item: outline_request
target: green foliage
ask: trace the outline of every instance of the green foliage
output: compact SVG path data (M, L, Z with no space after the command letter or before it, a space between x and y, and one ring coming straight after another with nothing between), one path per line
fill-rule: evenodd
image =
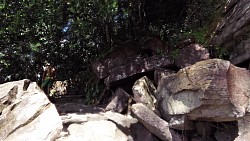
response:
M176 58L179 54L180 53L180 49L177 48L175 49L170 52L170 56L174 59L176 59Z
M39 52L39 47L40 49L41 45L38 41L37 43L30 43L30 48L32 52Z
M208 32L206 31L208 31L207 28L208 27L202 27L204 28L199 28L193 32L194 38L195 36L196 42L197 42L204 45L207 45L208 41L208 38L206 37Z
M215 57L218 58L227 60L229 57L229 53L227 49L225 48L219 47L215 47Z
M69 79L82 71L88 71L89 63L93 60L104 56L122 41L132 39L140 41L146 37L157 36L173 45L179 41L187 33L191 33L187 36L195 36L200 43L206 43L206 37L204 36L206 32L205 25L210 22L210 18L219 0L211 0L205 1L201 0L193 1L175 1L167 2L159 0L153 1L149 1L141 0L137 1L131 0L82 0L47 0L41 1L21 0L17 1L3 0L0 4L0 58L1 76L13 75L12 80L28 78L35 82L35 74L40 73L45 61L51 62L59 72L57 78L61 80ZM90 78L82 83L87 88L81 93L86 94L87 103L91 103L91 101L97 97L101 90L100 82ZM178 49L172 52L173 57L177 55ZM162 50L156 51L161 54ZM94 74L87 74L92 76Z
M97 102L98 98L102 92L104 88L104 84L99 81L101 80L97 80L94 76L94 74L89 70L87 70L80 73L79 78L79 86L81 87L79 91L84 94L84 104L93 104Z
M201 27L190 31L186 33L183 33L184 38L195 38L196 42L202 44L206 46L208 43L209 38L208 37L207 35L209 34L208 29L208 28L206 25L205 27Z

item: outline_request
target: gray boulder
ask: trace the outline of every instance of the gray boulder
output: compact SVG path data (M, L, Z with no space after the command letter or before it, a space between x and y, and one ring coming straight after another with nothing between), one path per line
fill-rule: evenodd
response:
M159 105L159 109L164 119L168 119L175 115L181 115L186 114L190 120L196 120L196 119L208 121L214 121L218 122L223 121L234 121L248 113L250 109L249 106L250 77L250 73L248 70L236 67L230 64L230 62L228 61L217 59L210 59L205 61L201 61L193 65L180 70L176 74L169 77L164 77L160 83L158 87L157 98Z
M54 105L49 101L47 97L34 82L30 83L29 87L24 92L23 87L25 80L21 80L19 81L9 82L0 85L0 114L1 112L0 119L0 140L10 141L17 140L31 140L42 141L46 140L47 141L54 140L59 134L62 129L62 122L56 109Z
M148 72L152 71L158 68L165 67L172 65L173 65L173 59L170 58L165 56L166 57L158 56L151 56L153 57L142 58L138 58L126 64L115 68L111 70L110 71L110 75L106 78L105 79L105 84L108 86L112 85L113 82L127 78L137 74Z

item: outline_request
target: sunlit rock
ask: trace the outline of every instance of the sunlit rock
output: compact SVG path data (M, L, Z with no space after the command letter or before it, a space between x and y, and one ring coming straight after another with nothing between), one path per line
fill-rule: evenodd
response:
M27 80L21 80L19 81L9 82L0 85L0 114L1 112L0 119L0 140L10 141L17 140L31 140L42 141L47 140L47 141L55 139L62 129L62 122L56 109L54 105L49 101L47 97L40 89L35 82L30 83L29 87L23 91L24 82Z
M245 115L245 113L249 112L249 102L250 80L250 73L248 70L236 67L230 64L230 62L228 61L217 59L209 59L211 60L202 61L197 63L193 65L182 69L175 74L169 77L164 77L158 86L157 99L159 102L159 109L164 119L168 119L172 116L177 115L181 115L185 114L191 120L195 120L218 121L216 122L225 121L233 121Z

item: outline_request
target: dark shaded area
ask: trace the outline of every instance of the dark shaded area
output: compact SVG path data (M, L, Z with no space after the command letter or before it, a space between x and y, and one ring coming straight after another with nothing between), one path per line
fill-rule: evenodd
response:
M185 14L187 14L185 10L186 10L186 7L189 2L190 1L176 0L175 1L169 0L154 0L156 1L149 0L145 0L145 11L147 19L147 24L156 24L164 22L171 23L177 23L183 20Z
M195 127L198 129L194 130L184 130L186 131L178 130L174 130L181 135L185 136L189 140L197 140L195 139L202 140L211 141L220 140L224 140L231 141L235 140L236 137L238 137L238 126L237 121L221 122L211 122L203 121L204 125L203 125L199 127ZM197 122L201 122L199 121L194 121Z

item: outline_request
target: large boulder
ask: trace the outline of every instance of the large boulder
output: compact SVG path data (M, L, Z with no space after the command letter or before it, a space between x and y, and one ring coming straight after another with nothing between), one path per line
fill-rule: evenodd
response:
M10 141L17 140L28 140L45 141L43 140L49 141L55 139L62 129L62 122L56 109L54 105L49 101L47 97L40 89L34 81L25 90L23 86L26 80L21 80L19 81L9 82L0 85L0 114L1 112L0 119L0 140Z
M175 74L168 77L164 77L158 86L157 99L159 103L159 109L163 118L167 120L176 115L181 115L185 114L191 120L197 120L214 121L218 122L223 121L234 121L243 116L250 111L249 105L250 77L250 73L248 70L236 67L229 62L224 60L218 59L211 59L199 62L193 65L180 70Z
M134 60L127 64L122 66L117 67L111 70L110 71L110 75L105 79L105 83L107 86L112 85L112 81L113 82L124 79L137 74L148 72L152 71L158 68L165 67L173 65L173 60L170 58L166 56L165 57L159 56L153 56L151 57L143 58Z
M168 52L168 48L162 41L157 38L149 38L141 42L132 40L129 40L121 43L115 48L111 50L106 54L100 58L96 60L91 63L92 70L96 76L100 79L102 79L108 76L114 72L111 71L117 67L124 66L127 64L138 60L138 58L143 58L150 57L154 55L162 55Z
M110 70L119 66L124 65L128 62L135 59L136 57L140 55L140 47L138 42L131 40L130 40L120 44L119 47L116 48L112 50L104 56L101 58L96 60L91 63L92 70L96 76L100 79L102 79L106 77L110 74Z

